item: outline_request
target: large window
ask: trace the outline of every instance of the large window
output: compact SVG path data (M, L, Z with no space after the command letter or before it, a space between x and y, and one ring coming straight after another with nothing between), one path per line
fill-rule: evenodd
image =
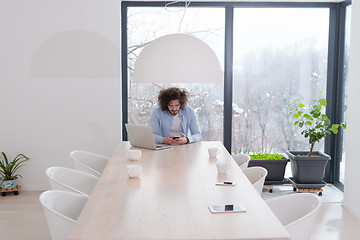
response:
M338 90L337 86L343 86L342 75L346 78L347 52L345 48L344 64L341 63L342 47L340 34L345 30L345 21L341 23L341 9L349 5L350 1L340 3L326 2L258 2L191 2L189 7L185 8L183 2L177 2L167 7L165 2L132 2L122 1L122 48L123 122L147 125L152 111L157 105L157 96L159 91L170 86L185 88L190 92L189 105L194 108L198 117L204 140L221 140L230 152L252 152L256 151L283 152L289 149L308 149L309 145L300 133L299 129L293 126L289 113L289 99L295 97L305 103L320 97L327 97L328 103L327 110L336 121L342 120L339 112L345 112L337 106L347 96L342 87ZM165 34L182 33L190 34L206 42L216 53L224 70L224 82L217 84L194 83L190 84L138 83L132 82L132 71L137 57L142 49L151 41ZM330 135L326 140L316 144L316 150L327 151L334 148L341 152L343 141L333 141L334 137ZM326 172L328 179L336 178L339 170ZM340 163L341 156L331 152L332 162ZM344 74L338 74L345 68ZM125 141L126 133L123 127Z
M128 122L136 124L147 125L150 117L151 112L157 105L157 97L158 93L161 89L173 86L187 89L190 94L189 105L195 109L204 140L222 140L223 136L223 84L219 83L205 84L181 84L147 83L132 83L132 70L139 52L151 41L166 34L177 33L184 33L192 35L206 42L215 52L219 59L224 59L224 30L225 8L186 8L170 7L166 8L162 7L129 7L128 10L128 79L128 111L129 117Z
M329 25L329 8L236 8L234 12L234 67L232 148L233 152L249 152L253 151L276 152L284 152L289 149L296 150L302 150L310 148L308 142L299 133L299 129L292 124L289 113L290 108L289 99L295 97L307 103L319 97L321 88L323 98L326 94L327 64ZM322 149L324 144L316 144L317 149Z

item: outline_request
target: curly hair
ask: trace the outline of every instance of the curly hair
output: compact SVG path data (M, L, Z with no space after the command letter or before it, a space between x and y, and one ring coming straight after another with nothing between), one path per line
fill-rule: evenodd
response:
M172 88L164 89L159 92L158 99L158 103L160 107L163 111L168 110L168 106L171 101L174 100L179 100L181 109L184 109L187 103L189 93L184 89L181 89L173 87Z

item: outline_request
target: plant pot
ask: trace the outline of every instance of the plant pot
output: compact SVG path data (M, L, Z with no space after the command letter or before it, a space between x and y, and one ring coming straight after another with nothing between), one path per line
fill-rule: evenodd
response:
M283 183L285 173L285 169L288 161L290 160L288 159L275 159L277 160L271 159L263 159L259 160L250 160L248 167L258 166L263 167L268 170L268 174L265 180L265 185L268 184L273 184L277 182L279 183Z
M308 154L308 151L288 151L287 154L289 156L291 164L291 168L294 182L302 184L321 184L323 181L323 179L327 162L332 158L328 155L317 151L314 151L311 157L303 155Z
M1 188L4 189L12 189L16 187L17 183L17 178L13 180L9 180L1 181Z

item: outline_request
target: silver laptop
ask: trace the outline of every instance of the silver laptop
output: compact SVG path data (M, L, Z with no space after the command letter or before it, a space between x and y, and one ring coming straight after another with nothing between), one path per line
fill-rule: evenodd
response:
M168 148L172 148L172 146L161 144L155 143L154 137L151 128L146 126L133 125L129 124L125 124L125 125L128 135L129 140L131 145L135 147L147 148L148 149L159 150Z

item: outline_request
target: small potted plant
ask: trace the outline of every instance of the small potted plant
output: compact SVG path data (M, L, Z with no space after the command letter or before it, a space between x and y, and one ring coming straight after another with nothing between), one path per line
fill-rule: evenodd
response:
M268 174L265 180L265 185L282 184L286 182L287 182L284 177L285 173L285 169L288 161L289 161L283 154L273 153L267 153L255 152L253 153L247 155L249 155L251 159L249 163L248 167L259 166L266 168L268 172Z
M30 160L30 158L22 154L18 154L12 161L9 160L7 156L4 152L2 152L2 156L0 156L0 167L1 185L0 185L2 189L11 189L15 188L17 184L17 180L20 176L21 179L22 177L20 174L16 173L19 168L23 166L23 163L29 160Z
M332 124L327 115L322 112L323 108L327 106L327 101L321 97L319 100L315 100L307 106L297 101L296 99L290 100L294 105L290 112L290 114L294 120L294 125L302 129L301 135L308 139L310 146L308 151L288 151L287 154L290 158L293 180L295 183L306 184L322 184L325 168L327 161L332 158L324 153L317 151L313 151L315 144L326 137L329 133L338 134L339 127L346 129L346 123L336 124Z

